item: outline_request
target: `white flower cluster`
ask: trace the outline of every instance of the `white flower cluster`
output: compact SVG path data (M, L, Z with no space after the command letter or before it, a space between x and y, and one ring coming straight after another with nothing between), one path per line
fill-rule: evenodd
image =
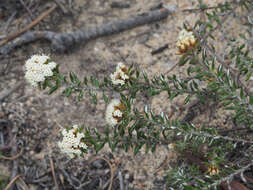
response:
M124 110L124 106L119 99L113 99L109 104L107 107L106 114L106 121L110 126L114 126L119 123L122 118L123 114L122 111Z
M68 155L72 158L76 157L75 156L75 155L80 156L82 152L80 149L80 148L87 149L87 145L85 143L81 142L81 140L84 136L84 134L78 132L78 126L76 125L74 125L72 129L68 130L64 129L62 131L63 138L61 142L58 142L58 145L62 152L67 154Z
M127 73L127 67L121 62L119 62L117 66L116 71L114 73L110 75L112 82L114 85L121 84L119 85L124 85L126 80L130 78L129 77Z
M177 44L176 44L178 48L180 53L185 53L189 48L194 47L196 43L196 39L194 35L193 36L193 32L185 30L186 29L184 29L180 31L178 38Z
M56 63L49 60L51 58L45 55L33 55L31 58L26 61L25 66L26 70L25 77L29 83L33 86L36 86L38 82L43 82L45 79L45 77L52 76L53 74L52 70L56 67Z

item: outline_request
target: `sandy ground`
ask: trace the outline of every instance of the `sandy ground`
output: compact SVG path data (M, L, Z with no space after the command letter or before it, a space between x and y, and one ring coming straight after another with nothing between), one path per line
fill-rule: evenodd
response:
M185 12L182 10L195 8L198 2L194 0L131 0L123 1L129 4L130 8L120 9L109 7L114 0L99 0L89 1L77 0L75 1L62 1L69 12L63 16L59 8L38 25L34 30L50 30L60 32L70 32L79 28L93 27L113 20L147 12L153 7L160 3L171 8L171 13L167 19L107 37L100 38L81 45L65 54L58 54L51 52L48 43L43 41L30 44L19 49L7 56L4 61L9 61L8 71L0 76L0 90L13 86L18 80L24 80L24 61L32 55L40 53L49 54L60 66L60 72L65 73L73 70L79 77L94 75L101 79L113 72L118 62L122 61L128 66L132 64L147 72L151 76L167 73L181 57L175 52L177 51L175 43L180 29L186 21L193 25L198 18L196 13ZM44 168L40 164L50 156L56 159L64 157L59 152L56 142L60 139L60 125L65 126L76 124L99 128L102 132L104 128L104 114L106 106L103 100L99 100L97 105L92 104L90 100L85 98L79 103L73 98L65 98L58 92L50 96L45 92L32 88L26 84L16 92L6 102L4 106L18 113L24 120L18 129L18 137L26 147L20 164L29 165L26 158L30 158L31 165ZM124 178L128 180L129 188L138 189L166 189L166 172L177 159L177 153L165 146L159 146L154 154L148 153L147 155L140 152L135 157L132 152L125 153L119 150L112 154L107 146L96 156L104 156L113 155L112 162L121 163L121 169L124 173ZM177 111L183 104L183 97L178 97L171 103L163 92L158 96L148 100L139 96L137 106L141 110L144 103L149 104L155 113L163 112L175 118L180 118ZM217 42L215 42L217 49L223 54L227 51L224 37L229 38L235 37L247 27L240 27L241 21L236 19L231 19L226 23L223 31L216 34ZM213 114L207 111L194 120L194 124L206 123L228 127L229 123L227 121L229 113L223 110L219 110ZM7 31L15 30L29 23L28 14L24 11L23 21L14 20ZM36 9L33 15L37 15L53 3L49 1L40 2L41 6ZM174 74L183 78L186 74L186 67L177 67L170 74ZM151 51L162 46L169 42L169 48L157 55L151 55ZM6 164L0 163L0 171L8 177L11 173ZM204 2L211 6L224 1L206 0ZM95 157L92 152L86 156L85 160ZM6 17L1 23L1 29L6 25ZM111 93L110 97L118 97L118 94ZM6 34L4 30L0 30L2 36ZM24 173L25 167L21 167Z

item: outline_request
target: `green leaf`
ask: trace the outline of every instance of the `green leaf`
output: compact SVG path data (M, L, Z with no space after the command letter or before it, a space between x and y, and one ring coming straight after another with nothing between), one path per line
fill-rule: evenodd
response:
M240 89L240 96L243 100L245 98L243 89L241 87Z
M66 97L69 97L70 96L72 92L72 88L70 87L66 89L65 92Z
M141 148L143 144L144 143L139 143L141 144L136 144L135 148L134 149L134 155L136 155L139 151Z
M148 82L149 84L149 79L146 72L144 71L143 70L142 74L147 84Z
M110 139L108 143L109 143L109 145L110 149L111 147L111 149L113 153L116 147L117 143L118 142L113 143Z
M95 77L91 76L90 79L91 82L94 86L99 87L100 86L99 82Z
M191 97L191 95L188 95L184 100L184 104L187 104L189 101Z
M136 78L138 79L139 78L139 74L140 74L139 70L136 70Z
M88 85L88 81L87 77L84 77L83 82L85 85Z
M159 91L155 91L155 89L149 89L147 93L147 95L148 97L160 94L160 92Z
M186 185L184 185L184 190L198 190L196 188Z
M105 144L105 142L101 142L103 143L96 143L95 146L95 150L97 154L104 146Z
M93 103L96 104L97 104L97 99L96 94L93 94L92 97Z
M80 101L83 97L83 91L81 89L78 96L78 101Z
M51 94L55 91L56 91L58 87L56 86L55 86L51 88L49 92L49 94Z
M106 103L108 103L109 99L108 101L108 98L104 92L103 93L103 98Z
M74 75L76 75L72 72L69 73L70 80L73 84L74 82Z
M249 97L249 104L252 105L253 105L253 96L251 94Z
M189 62L189 58L185 56L182 56L179 61L179 66L182 66L186 64L187 62L188 60Z

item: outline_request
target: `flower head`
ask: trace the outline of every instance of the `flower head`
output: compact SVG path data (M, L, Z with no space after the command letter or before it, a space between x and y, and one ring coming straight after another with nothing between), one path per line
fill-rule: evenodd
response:
M53 75L53 71L52 70L56 67L56 63L49 60L51 58L45 55L33 55L31 58L26 61L25 66L26 70L25 77L28 82L33 86L35 86L39 83L37 82L42 82L48 77Z
M219 170L218 166L212 163L208 166L208 173L212 176L218 174L219 174Z
M123 63L119 62L117 66L116 71L112 74L110 76L113 84L118 85L116 84L124 85L126 80L130 79L129 78L127 71L127 68Z
M186 29L184 29L180 31L178 38L177 44L176 44L180 54L187 52L188 50L192 48L196 45L196 41L197 41L194 35L193 36L193 32L185 30Z
M84 138L84 134L79 132L78 131L78 127L79 126L75 125L69 130L63 129L62 132L63 138L61 142L58 142L58 145L62 152L65 153L72 158L76 155L79 156L82 154L81 148L86 149L87 149L87 145L85 143L81 142L81 139Z
M110 126L114 126L118 124L122 118L123 114L123 112L125 108L122 102L118 99L113 99L109 104L107 107L106 112L106 121Z

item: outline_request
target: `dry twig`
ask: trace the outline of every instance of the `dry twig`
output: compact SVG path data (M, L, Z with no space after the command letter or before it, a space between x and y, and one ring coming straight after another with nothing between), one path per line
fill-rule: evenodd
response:
M50 158L50 165L53 177L56 189L57 190L59 190L59 186L58 185L55 173L54 166L52 158Z
M27 32L21 36L15 42L11 42L0 48L0 54L7 54L15 48L34 41L41 39L47 40L51 42L51 46L54 51L63 52L69 49L73 46L77 44L88 42L90 40L95 39L99 37L111 35L143 25L147 24L164 19L169 15L169 11L166 9L162 9L158 10L152 11L151 12L137 16L132 17L127 19L118 20L96 27L88 29L80 30L75 31L70 33L57 33L49 31L39 31ZM7 42L2 42L2 46L4 44ZM1 47L1 42L0 45Z
M19 178L16 182L17 185L21 187L22 190L30 190L30 188L28 186L20 176Z
M219 184L223 183L230 180L234 178L234 176L235 176L246 171L246 170L252 166L253 166L253 162L252 162L247 165L238 170L237 170L228 176L220 179L221 180L218 180L210 185L209 188L216 186Z
M233 138L224 136L216 135L212 135L207 133L199 132L191 131L191 134L198 136L211 138L216 139L221 139L234 142L240 142L246 144L252 144L253 146L253 141L246 140L238 138Z
M95 161L96 160L102 159L103 160L109 165L111 174L110 181L110 186L109 184L108 190L112 190L111 189L113 183L114 173L114 169L112 165L109 160L103 157L94 157L96 158L92 158L89 162L91 163Z
M168 45L170 45L168 43L156 49L151 51L151 55L153 55L158 54L162 52L166 49L168 49Z
M34 19L34 17L31 11L26 5L23 0L19 0L28 13L30 16L33 21Z
M11 131L12 130L8 128L7 131L8 129L8 135L9 139L11 139L7 145L3 145L5 144L1 145L0 143L0 149L1 151L6 150L7 150L11 149L13 144L14 144L14 140L15 140L13 137L13 135Z
M19 160L15 159L12 161L13 163L11 175L11 179L13 179L10 181L13 181L18 174L18 161ZM16 155L17 153L16 137L12 138L14 139L14 141L11 152L11 155ZM13 190L14 186L12 183L9 188L9 190ZM13 183L16 181L15 179Z
M119 170L118 175L118 176L120 183L120 190L124 190L124 185L123 178L121 170Z
M0 47L4 45L11 40L15 39L15 38L29 30L39 23L39 22L52 12L56 7L58 6L54 4L50 9L43 13L35 20L31 23L20 30L14 33L7 36L4 40L0 42Z
M3 156L4 155L0 156L0 160L2 157L2 159L9 160L14 160L21 156L23 153L23 148L22 148L19 153L13 156L9 157Z
M18 175L14 177L5 188L4 190L9 190L10 188L15 182L20 176L21 178L21 175Z

